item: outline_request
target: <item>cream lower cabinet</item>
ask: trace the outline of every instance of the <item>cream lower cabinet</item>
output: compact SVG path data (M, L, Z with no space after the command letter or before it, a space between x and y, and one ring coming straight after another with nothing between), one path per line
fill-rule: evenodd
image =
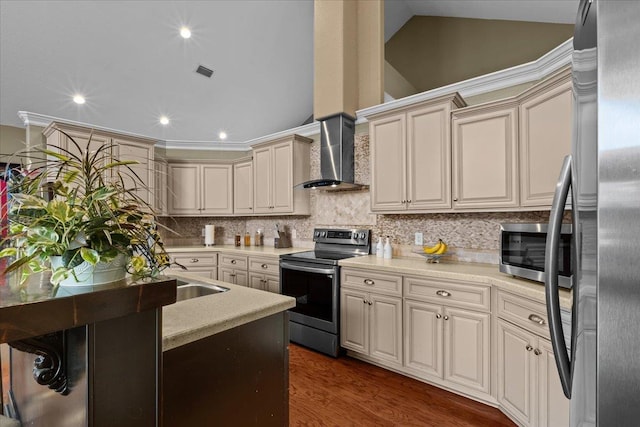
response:
M341 272L341 317L340 332L341 346L345 348L365 355L383 365L397 368L402 366L402 309L401 286L402 280L400 276L375 273L354 269L343 268Z
M518 128L518 109L517 100L511 99L460 109L452 113L452 161L453 209L470 209L479 210L486 209L515 208L519 207L518 148L517 140Z
M490 314L414 301L404 299L404 313L405 325L404 329L405 345L404 365L407 370L419 377L427 379L434 377L444 380L450 386L454 383L486 394L490 394L490 343L489 339L490 329Z
M412 211L424 211L451 208L451 179L450 113L452 109L465 104L457 94L438 98L402 111L371 117L369 127L371 158L371 210L375 212Z
M279 272L279 259L272 257L265 257L249 256L248 263L248 282L250 287L275 293L280 293Z
M232 188L233 178L233 164L169 163L168 168L169 181L168 206L168 214L173 215L228 215L233 213L233 192Z
M247 269L248 265L248 257L246 256L221 253L219 257L218 278L219 280L242 286L249 286L248 271Z
M570 401L564 396L561 385L549 336L545 305L501 290L497 293L497 317L496 325L497 347L497 399L508 415L524 426L541 427L564 427L569 426Z
M253 156L253 210L255 214L309 214L309 191L295 186L309 180L310 166L310 144L313 140L296 135L282 139L254 145L252 150Z
M218 279L217 268L217 262L218 254L210 252L168 252L171 264L167 274L171 275L171 271L192 273L204 277L211 279ZM181 268L182 265L185 269Z

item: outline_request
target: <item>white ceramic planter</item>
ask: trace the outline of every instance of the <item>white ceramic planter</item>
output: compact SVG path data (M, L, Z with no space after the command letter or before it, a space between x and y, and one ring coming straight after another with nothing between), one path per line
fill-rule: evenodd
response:
M77 286L98 285L118 281L124 279L126 275L126 265L129 258L120 253L115 259L107 263L99 262L95 266L85 262L77 266L73 270L76 275L70 274L68 278L60 282L60 286ZM51 265L53 269L62 266L62 260L60 256L51 257Z

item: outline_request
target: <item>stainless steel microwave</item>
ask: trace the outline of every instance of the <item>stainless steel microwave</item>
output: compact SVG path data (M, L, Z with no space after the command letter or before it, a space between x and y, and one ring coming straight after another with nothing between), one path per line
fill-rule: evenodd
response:
M499 271L509 274L544 283L545 279L545 264L547 229L548 223L538 223L534 224L501 224L500 231ZM572 281L572 261L573 253L572 224L562 224L558 256L559 286L570 289Z

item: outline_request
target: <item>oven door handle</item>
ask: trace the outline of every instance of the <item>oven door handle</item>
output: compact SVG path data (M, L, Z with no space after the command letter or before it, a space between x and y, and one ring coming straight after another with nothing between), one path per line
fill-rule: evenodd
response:
M305 266L284 261L280 261L280 268L311 273L318 274L323 274L332 276L335 272L333 268L324 268Z

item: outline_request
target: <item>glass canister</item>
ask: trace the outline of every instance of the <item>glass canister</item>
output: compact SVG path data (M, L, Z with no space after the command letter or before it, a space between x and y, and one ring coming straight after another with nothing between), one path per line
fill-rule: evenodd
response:
M245 233L244 240L244 246L249 247L251 243L251 237L248 231Z
M241 236L240 234L236 234L235 237L235 246L237 247L241 246Z

